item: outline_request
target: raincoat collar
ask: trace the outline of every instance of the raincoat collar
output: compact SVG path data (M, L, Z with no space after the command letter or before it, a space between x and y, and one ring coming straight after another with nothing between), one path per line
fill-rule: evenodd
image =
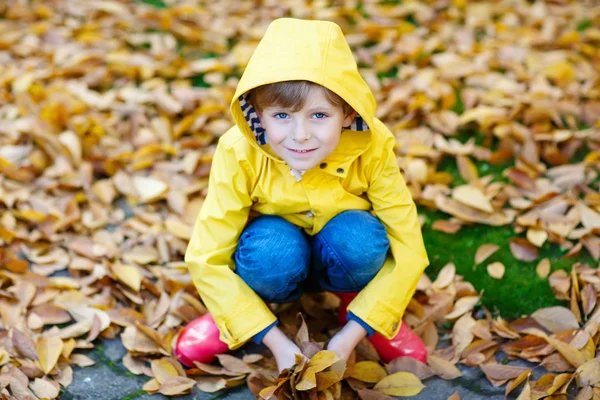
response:
M288 18L281 18L272 22L248 63L231 103L231 111L237 126L254 147L278 162L285 162L273 152L267 142L265 131L255 110L245 99L249 90L262 85L291 80L307 80L326 87L344 99L358 114L350 126L344 129L337 147L322 163L326 165L323 170L339 176L345 176L349 166L355 159L367 150L371 142L371 128L374 124L375 102L369 87L360 75L352 53L339 26L333 22L323 21L312 21Z

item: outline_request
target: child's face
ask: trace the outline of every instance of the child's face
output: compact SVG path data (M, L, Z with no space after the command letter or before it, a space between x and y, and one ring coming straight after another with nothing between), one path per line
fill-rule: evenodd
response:
M300 170L307 170L317 165L330 154L334 151L338 144L343 127L350 125L356 113L353 112L346 116L341 105L337 106L330 104L322 90L315 88L310 93L302 109L295 112L278 106L267 107L258 113L263 127L266 131L267 140L274 152L284 160L292 168Z

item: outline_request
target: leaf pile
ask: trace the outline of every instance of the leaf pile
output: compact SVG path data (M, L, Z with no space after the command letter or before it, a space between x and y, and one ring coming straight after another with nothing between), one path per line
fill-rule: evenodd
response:
M334 20L344 29L363 75L377 98L379 118L390 127L398 139L398 160L417 203L454 216L433 226L450 233L470 224L514 225L516 234L509 245L516 258L527 262L539 259L539 249L546 241L566 250L569 258L587 250L597 261L600 257L600 195L597 176L600 157L600 16L600 7L592 2L510 0L468 4L463 0L387 2L311 2L281 1L274 5L224 1L208 6L195 2L168 0L162 9L130 1L7 0L0 6L0 394L20 398L53 398L72 381L72 365L87 366L93 361L78 352L92 348L97 339L120 337L129 353L122 361L130 371L151 377L144 389L170 395L186 393L195 385L206 392L232 387L258 375L274 369L271 357L253 356L245 361L221 356L222 367L200 365L186 371L170 356L174 339L186 323L206 313L182 261L195 219L203 202L216 140L233 123L227 109L243 68L271 19L282 16ZM560 375L525 383L523 398L559 393L574 382L583 400L598 395L595 369L600 278L597 270L583 265L550 274L549 260L541 260L536 271L548 280L558 298L569 301L569 309L541 310L532 317L508 323L483 311L473 312L481 295L448 265L432 283L424 276L404 318L422 337L432 352L427 366L401 360L386 366L387 377L375 365L379 359L366 341L355 354L358 372L320 392L317 376L331 371L315 372L317 396L344 395L348 386L366 400L419 388L411 376L392 377L407 371L422 381L429 372L448 379L461 375L455 363L482 367L490 379L517 387L529 377L493 363L496 350L539 363ZM336 304L329 295L301 299L316 343L324 343L333 332ZM451 347L437 350L439 325L452 322ZM278 313L290 333L295 334L295 309ZM298 370L293 383L312 385L308 364ZM491 276L502 278L502 266L487 265ZM314 356L319 350L306 338L304 349ZM294 390L291 374L282 386ZM447 170L456 165L459 177Z

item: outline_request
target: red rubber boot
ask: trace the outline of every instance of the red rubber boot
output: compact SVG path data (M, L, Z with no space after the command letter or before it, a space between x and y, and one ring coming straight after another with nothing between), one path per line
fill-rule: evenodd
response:
M410 330L407 324L402 323L400 330L394 338L390 339L386 339L383 335L376 333L367 339L372 343L383 362L388 363L396 358L406 356L411 357L424 363L426 363L428 352L420 337ZM336 293L333 293L339 296L341 301L338 317L338 322L341 327L346 324L347 307L352 300L356 297L358 293Z
M209 313L190 322L184 329L177 341L174 351L176 358L184 365L190 367L194 367L194 361L205 363L212 363L218 354L226 353L229 349L227 345L219 339L219 330L213 318Z

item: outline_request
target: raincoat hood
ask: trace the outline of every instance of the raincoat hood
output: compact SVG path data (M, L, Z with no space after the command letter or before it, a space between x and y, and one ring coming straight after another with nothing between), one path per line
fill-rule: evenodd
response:
M373 126L376 105L372 92L359 73L356 62L340 27L333 22L304 20L288 18L281 18L272 22L249 61L237 88L231 104L231 111L235 121L241 132L249 138L252 145L258 148L269 157L277 159L268 149L265 131L253 106L246 102L248 91L259 86L278 82L294 80L307 80L325 87L344 99L357 113L357 117L347 129L355 131L366 131ZM366 132L360 140L362 149L355 149L365 151L370 141Z

